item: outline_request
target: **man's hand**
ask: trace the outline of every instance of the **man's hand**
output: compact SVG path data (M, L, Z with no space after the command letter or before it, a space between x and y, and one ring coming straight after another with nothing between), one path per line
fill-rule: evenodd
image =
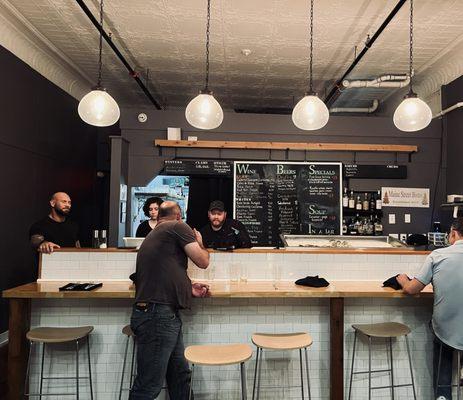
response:
M192 286L192 293L193 297L197 297L202 298L210 296L210 294L209 289L210 289L209 285L201 283L193 283Z
M53 253L54 249L59 249L60 247L60 246L52 242L45 241L41 243L37 249L37 251L42 253L49 254Z
M204 249L205 248L203 244L202 236L200 232L194 228L193 230L195 237L196 240L200 246L200 247Z
M406 274L399 274L396 279L403 289L405 285L409 283L410 279Z

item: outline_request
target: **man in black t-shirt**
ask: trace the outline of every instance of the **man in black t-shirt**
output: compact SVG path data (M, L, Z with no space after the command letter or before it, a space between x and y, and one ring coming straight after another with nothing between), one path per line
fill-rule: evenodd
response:
M251 240L245 226L237 220L232 219L228 219L224 204L221 200L216 200L211 202L209 207L208 216L210 223L201 229L201 233L205 247L217 249L218 248L228 249L247 248L252 247Z
M137 375L129 396L129 400L151 400L157 397L162 389L164 380L166 379L170 400L185 400L189 398L191 373L184 352L182 325L178 309L190 308L192 297L206 297L209 293L208 285L196 282L192 284L187 272L189 257L199 268L206 269L209 264L209 254L202 244L201 235L181 220L181 210L176 202L166 201L160 205L157 225L148 235L138 251L136 265L136 301L133 307L131 319L131 326L137 341Z
M29 233L31 245L39 252L48 254L61 247L80 247L78 236L78 224L68 218L71 208L71 200L68 194L61 192L57 192L52 195L50 199L50 205L51 209L49 215L33 224L30 229Z

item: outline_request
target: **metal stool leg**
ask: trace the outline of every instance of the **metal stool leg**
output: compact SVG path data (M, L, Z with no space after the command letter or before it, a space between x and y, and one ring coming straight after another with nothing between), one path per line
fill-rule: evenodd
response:
M389 338L389 351L390 355L391 371L390 370L391 376L391 396L392 400L394 400L394 379L393 366L393 362L392 343L392 338Z
M352 399L351 398L352 382L353 381L354 369L355 353L357 337L357 331L355 331L354 334L354 339L353 348L352 359L351 372L349 388L348 400Z
M259 361L259 348L257 347L256 357L256 361L254 375L253 389L252 396L252 400L256 399L255 398L256 382L257 377L257 373Z
M91 400L93 400L93 391L92 376L91 369L90 350L90 336L87 336L87 348L88 364L89 380L90 394Z
M310 382L309 369L308 354L307 347L304 348L305 352L306 370L307 378L307 382L308 394L309 400L311 400Z
M415 388L413 370L412 365L410 348L409 344L408 337L409 336L405 335L405 339L407 348L407 351L410 369L411 378L414 400L417 400L417 397Z
M136 344L135 337L133 337L132 357L131 360L130 379L129 384L131 389L133 384L134 370L135 361L136 349Z
M372 372L371 365L371 360L372 362L371 353L371 344L372 340L370 336L368 336L369 343L368 347L369 357L369 368L368 372L369 386L368 385L369 391L368 396L369 400L371 400L371 370Z
M461 352L459 351L457 351L457 400L460 400L460 389L461 371L460 373L461 365Z
M257 389L256 400L260 399L259 398L260 393L261 375L262 362L263 354L263 350L262 348L258 348L258 352L260 349L260 361L258 369L258 378Z
M44 365L45 347L45 343L42 343L42 353L41 362L40 379L40 383L39 396L40 400L42 398L43 386L43 375Z
M299 356L300 366L301 384L301 389L302 395L301 399L304 400L304 385L303 376L302 359L302 349L299 349Z
M189 394L189 400L191 400L192 396L193 387L194 377L194 364L192 364L191 371L190 387Z
M437 394L439 386L440 374L441 363L442 351L442 347L443 345L441 341L440 345L439 358L438 363L438 367L436 380L435 385L435 396L437 399Z
M79 400L79 340L76 340L76 396L77 400Z
M242 400L246 400L247 398L246 378L245 366L244 362L240 364L241 381L242 397L241 395Z
M130 336L127 336L126 344L125 348L124 357L122 368L122 373L120 387L119 396L119 400L121 400L122 396L123 386L124 377L126 364L128 352L128 348L130 339Z
M30 340L29 347L29 355L26 370L24 386L24 397L28 397L29 395L28 385L30 369L31 357L32 350L32 346L33 342L31 341Z

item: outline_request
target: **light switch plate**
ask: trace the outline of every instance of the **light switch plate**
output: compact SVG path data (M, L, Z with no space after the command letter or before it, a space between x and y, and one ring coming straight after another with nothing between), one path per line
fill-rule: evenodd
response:
M406 233L403 233L399 234L399 240L403 242L406 242L407 238L407 234Z
M407 223L411 223L411 214L404 214L404 222Z
M389 214L389 224L395 224L396 222L396 215L394 214Z

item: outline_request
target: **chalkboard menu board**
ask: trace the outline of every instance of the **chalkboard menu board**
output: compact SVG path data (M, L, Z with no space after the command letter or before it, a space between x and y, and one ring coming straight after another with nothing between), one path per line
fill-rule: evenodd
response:
M342 163L304 162L270 162L240 161L234 163L234 217L239 220L246 226L254 246L281 246L280 234L340 235L342 223L341 199L342 177Z
M168 175L186 175L190 176L195 175L205 175L209 176L212 175L217 176L232 177L233 175L232 169L233 163L232 161L220 160L191 160L178 159L174 160L164 160L164 173Z
M347 178L356 178L379 179L407 179L407 166L401 165L371 165L349 164L344 164L344 176Z

